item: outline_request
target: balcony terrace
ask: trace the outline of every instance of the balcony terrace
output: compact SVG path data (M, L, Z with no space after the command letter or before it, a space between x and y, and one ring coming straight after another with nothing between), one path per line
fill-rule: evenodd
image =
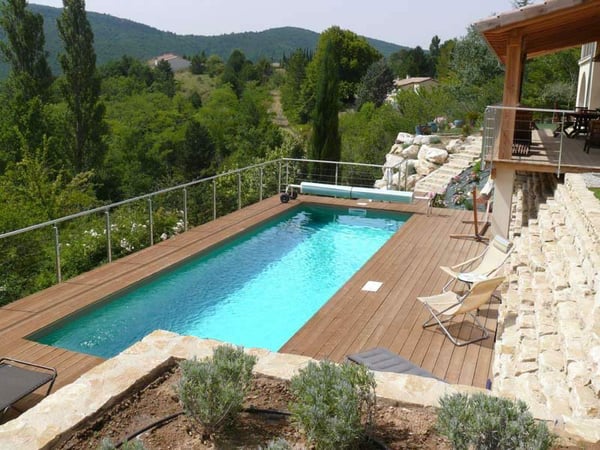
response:
M484 120L483 155L485 161L497 168L509 168L517 171L554 173L558 176L565 173L600 172L600 148L593 148L587 153L583 151L586 138L587 130L578 129L576 134L570 117L576 112L568 111L528 108L491 106L486 109ZM502 115L511 112L516 118L523 114L527 114L532 118L524 123L515 119L512 126L502 126ZM503 134L513 136L513 141L503 144L511 147L510 158L502 157L500 152L501 138ZM528 135L528 144L521 144L524 150L517 151L518 136L523 137L523 132Z

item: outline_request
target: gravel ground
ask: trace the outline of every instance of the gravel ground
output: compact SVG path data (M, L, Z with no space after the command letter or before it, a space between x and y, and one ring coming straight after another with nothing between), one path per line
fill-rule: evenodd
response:
M586 184L587 188L600 188L600 174L598 173L584 173L582 175Z

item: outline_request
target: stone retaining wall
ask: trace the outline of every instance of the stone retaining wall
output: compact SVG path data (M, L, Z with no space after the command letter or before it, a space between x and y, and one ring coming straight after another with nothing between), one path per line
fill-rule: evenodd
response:
M73 383L63 387L17 418L0 427L0 449L27 450L51 448L59 442L63 434L92 417L98 410L109 407L118 401L132 386L137 385L172 359L204 358L212 355L214 348L222 343L217 341L196 338L159 330L152 333L120 354L93 368ZM378 398L395 403L429 406L439 406L439 400L443 395L457 393L491 392L469 386L453 385L434 379L405 374L374 372L377 385L376 391ZM245 349L250 354L256 355L258 359L255 372L283 379L289 379L313 359L303 356L278 353L260 349ZM565 417L556 431L565 436L588 442L600 442L600 420Z
M0 427L0 449L23 450L34 450L53 447L60 441L61 435L94 415L98 410L109 407L118 401L130 387L138 384L173 358L179 359L202 358L212 356L213 350L222 342L186 336L160 330L152 333L120 354L93 368L74 382L58 390L18 417ZM460 392L490 392L468 386L450 385L435 379L403 374L375 372L377 386L376 391L378 398L398 403L438 406L438 399L445 394ZM253 371L265 375L288 380L313 359L303 356L278 353L262 349L246 349L247 353L257 356L258 361Z
M600 203L587 188L581 175L570 174L566 176L564 184L558 184L554 176L547 174L532 174L518 177L513 200L511 237L515 245L515 249L505 269L509 279L499 311L499 327L495 350L493 391L500 395L519 398L527 402L536 416L561 423L574 418L599 420L600 411Z

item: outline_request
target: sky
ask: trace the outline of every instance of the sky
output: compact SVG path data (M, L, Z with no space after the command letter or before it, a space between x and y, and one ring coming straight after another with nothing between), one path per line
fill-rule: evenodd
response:
M492 15L513 9L511 0L409 0L297 0L293 1L277 0L86 0L86 10L107 14L145 24L164 31L169 31L179 34L216 35L249 31L261 31L271 28L286 26L298 27L320 32L334 25L350 30L360 35L406 46L428 48L433 36L438 35L442 42L448 39L464 36L469 24ZM29 2L62 8L62 0L34 0Z

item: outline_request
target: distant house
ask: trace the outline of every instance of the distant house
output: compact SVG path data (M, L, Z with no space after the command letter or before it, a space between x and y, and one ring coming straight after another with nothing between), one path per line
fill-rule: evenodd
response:
M153 65L156 66L162 60L169 62L170 65L173 72L181 71L188 69L191 65L190 61L187 60L180 56L171 53L167 53L159 56L153 59Z
M394 80L394 87L387 97L385 101L395 106L396 102L396 96L400 90L412 90L416 93L422 88L430 88L438 85L439 83L434 79L430 77L407 77L403 79L398 78Z
M411 89L417 92L420 88L427 87L433 87L439 84L434 78L428 77L407 77L403 79L394 79L394 85L396 90L406 90Z

